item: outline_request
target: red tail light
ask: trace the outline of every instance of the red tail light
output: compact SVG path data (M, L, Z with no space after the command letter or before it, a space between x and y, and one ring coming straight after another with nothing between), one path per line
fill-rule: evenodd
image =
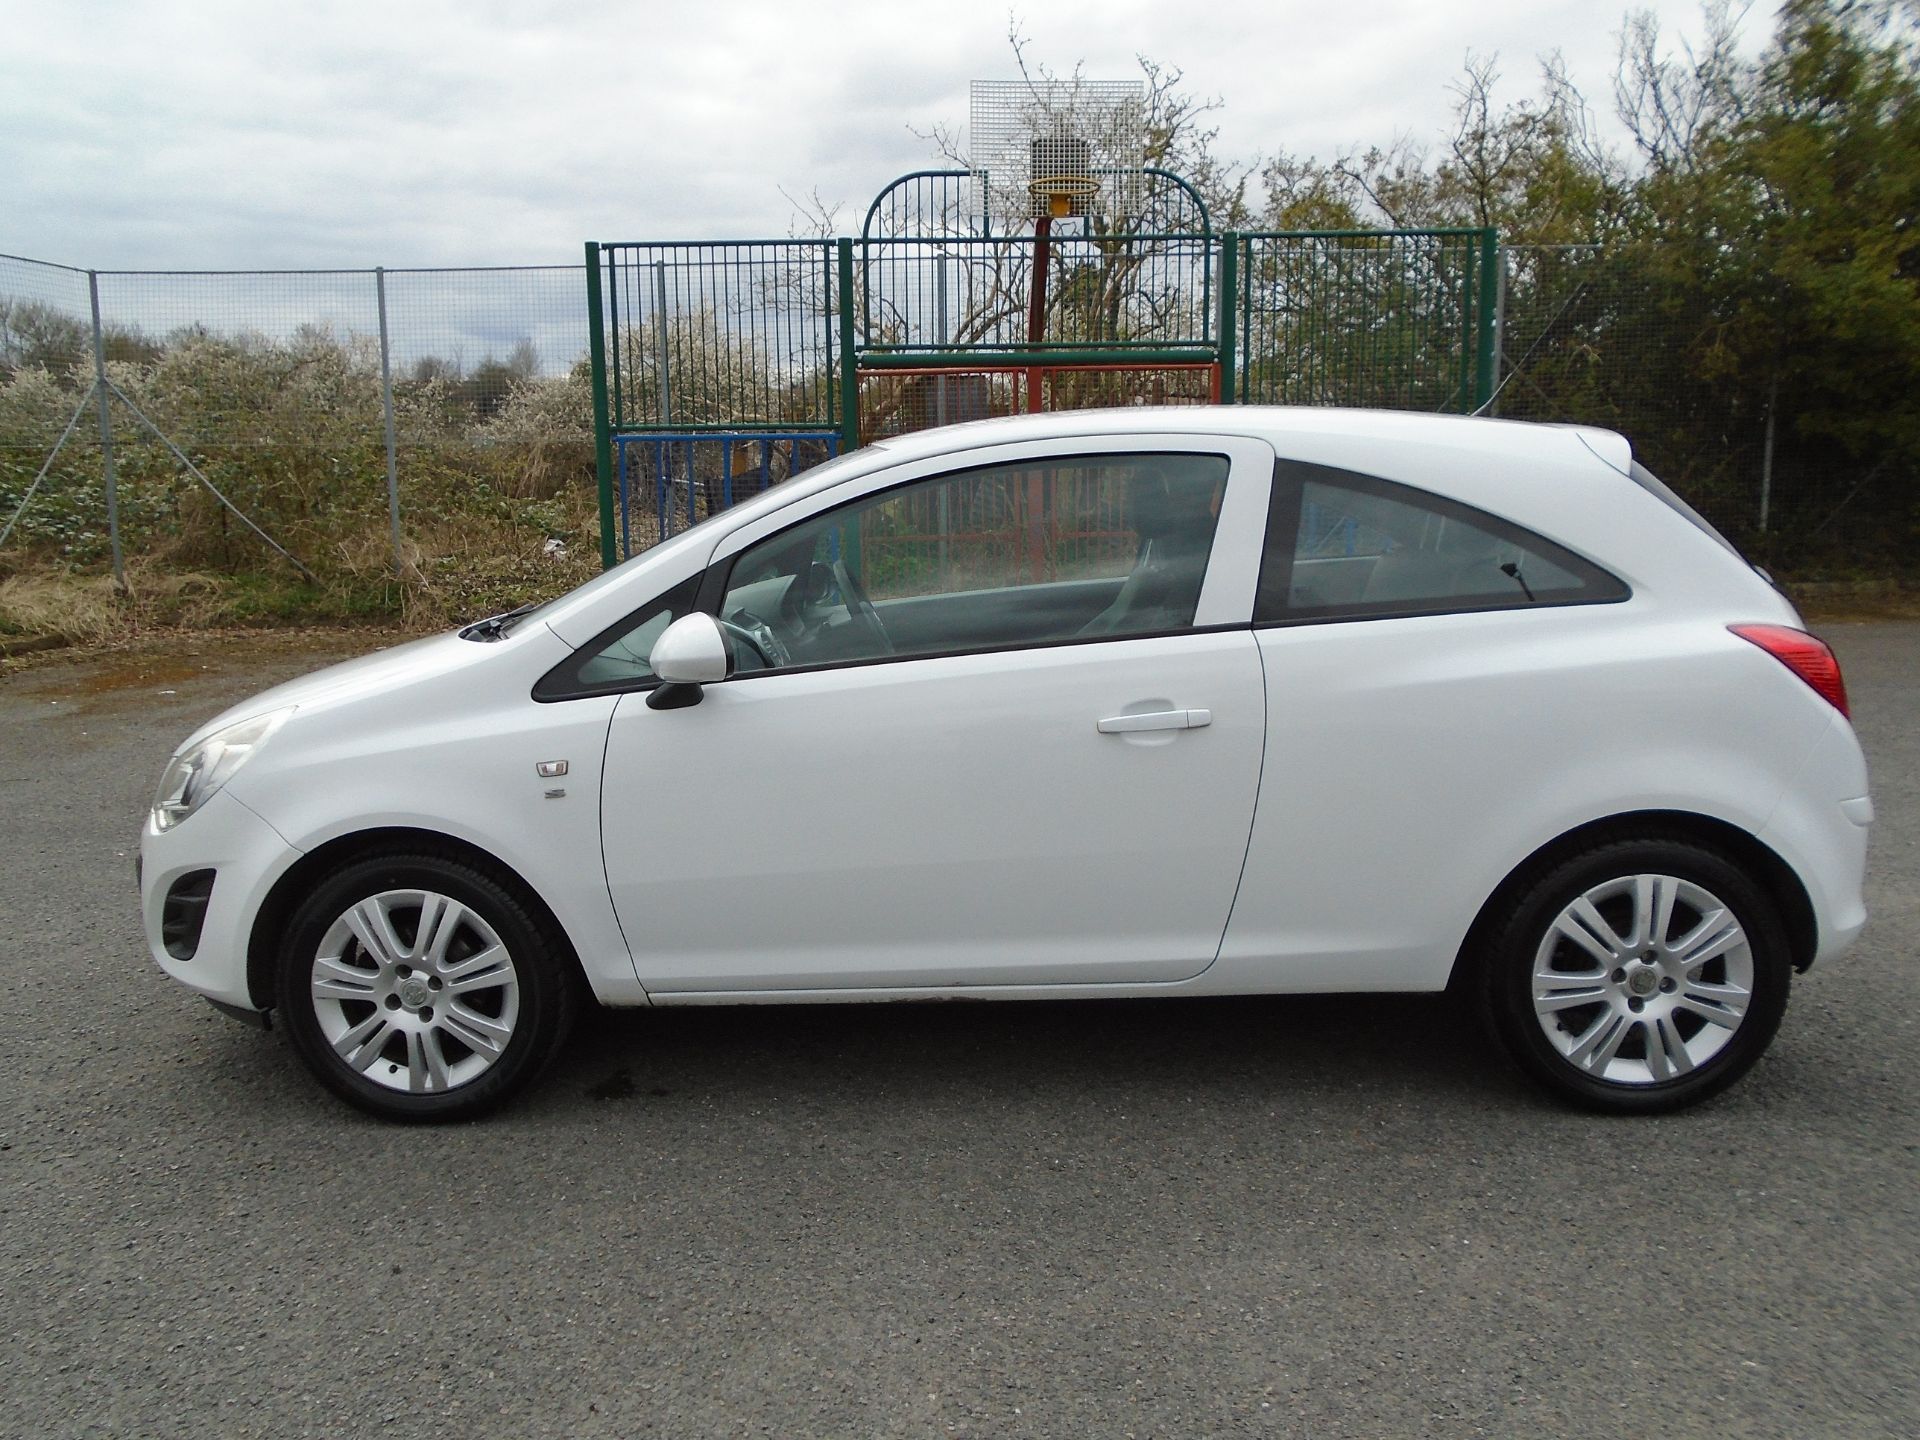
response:
M1742 624L1728 627L1732 632L1764 650L1782 663L1845 716L1850 717L1849 703L1840 666L1831 649L1815 636L1793 628L1767 624Z

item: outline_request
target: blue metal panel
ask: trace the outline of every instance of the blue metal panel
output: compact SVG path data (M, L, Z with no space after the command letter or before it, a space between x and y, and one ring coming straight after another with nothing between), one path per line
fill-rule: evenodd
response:
M660 540L697 522L701 497L723 509L751 496L736 492L733 458L736 445L750 443L759 445L758 482L751 492L759 495L773 484L772 463L775 448L785 444L790 464L789 477L841 452L841 438L837 430L801 429L784 431L663 431L614 435L623 558L635 554L633 530L634 491L640 474L651 478L652 510ZM704 478L700 474L702 455L718 455L717 472ZM628 449L642 446L639 456L630 464ZM642 532L642 548L654 542Z

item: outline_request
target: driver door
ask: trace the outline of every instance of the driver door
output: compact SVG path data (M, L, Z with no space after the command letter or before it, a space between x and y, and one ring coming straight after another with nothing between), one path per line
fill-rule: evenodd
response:
M603 840L609 887L641 979L655 995L1171 982L1202 972L1217 955L1247 851L1264 737L1265 684L1249 621L1274 452L1247 439L1185 436L1044 442L882 471L763 518L720 541L700 601L728 623L737 672L684 708L649 708L644 691L623 695L612 718L603 782Z

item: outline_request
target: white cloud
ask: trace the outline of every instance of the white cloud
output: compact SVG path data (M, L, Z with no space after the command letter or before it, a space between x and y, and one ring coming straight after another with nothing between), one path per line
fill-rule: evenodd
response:
M50 4L0 0L0 249L85 265L191 267L570 262L584 239L784 234L792 214L780 188L841 201L848 226L887 180L932 158L911 130L965 122L967 80L1011 74L1003 9L853 0L842 3L497 3L353 0L293 8L215 0ZM1100 78L1132 76L1141 53L1184 70L1191 88L1222 97L1220 148L1245 157L1277 148L1324 155L1406 134L1437 138L1466 52L1498 53L1512 94L1532 89L1539 55L1561 49L1591 99L1605 99L1622 12L1603 0L1388 0L1244 6L1068 0L1023 7L1032 56ZM1764 40L1774 6L1759 4L1747 19L1749 44ZM1691 5L1663 0L1668 25L1698 30Z

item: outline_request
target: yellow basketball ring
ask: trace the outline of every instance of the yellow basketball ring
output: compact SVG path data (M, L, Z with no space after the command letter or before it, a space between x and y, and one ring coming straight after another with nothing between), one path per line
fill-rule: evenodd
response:
M1079 204L1097 195L1100 189L1100 182L1096 177L1085 175L1051 175L1033 178L1029 183L1029 190L1036 200L1044 199L1047 204L1047 213L1055 218L1063 218L1074 213Z

